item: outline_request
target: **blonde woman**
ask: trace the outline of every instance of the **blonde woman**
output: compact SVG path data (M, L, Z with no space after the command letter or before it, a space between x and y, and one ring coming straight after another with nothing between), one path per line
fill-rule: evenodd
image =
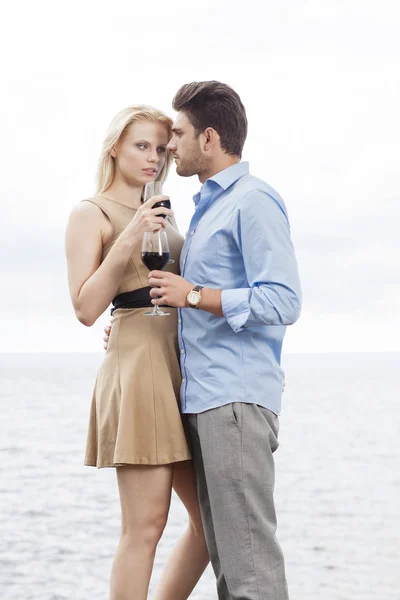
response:
M166 524L172 487L188 510L189 525L170 556L155 596L156 600L187 600L209 561L201 521L196 490L195 476L178 405L180 381L176 309L169 309L170 317L162 318L144 318L145 306L152 306L148 290L148 271L141 261L141 244L144 233L163 229L167 233L173 264L167 265L169 270L177 272L183 239L174 225L173 213L165 208L152 208L163 196L157 196L142 204L144 186L151 181L164 181L172 160L166 146L171 136L172 119L151 107L138 105L120 112L111 123L99 162L97 190L95 196L78 204L72 211L66 233L66 248L70 294L77 317L84 325L91 326L113 301L117 308L107 351L97 376L91 409L85 465L116 468L122 515L121 537L111 572L111 600L146 600L156 548Z

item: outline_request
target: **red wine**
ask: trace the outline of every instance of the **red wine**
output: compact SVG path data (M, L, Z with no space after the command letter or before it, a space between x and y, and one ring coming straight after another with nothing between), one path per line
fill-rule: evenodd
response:
M164 207L168 209L171 209L171 203L170 199L166 199L155 203L152 208L154 209L155 208ZM161 214L157 216L160 216L166 219L167 215L163 214Z
M162 270L167 264L170 258L170 252L163 252L162 254L155 252L142 252L142 261L145 265L150 271L155 270Z

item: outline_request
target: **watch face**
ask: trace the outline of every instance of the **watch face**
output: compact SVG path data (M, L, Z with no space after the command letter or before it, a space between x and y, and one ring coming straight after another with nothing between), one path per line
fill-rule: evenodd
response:
M200 300L200 296L199 292L191 291L188 296L188 302L191 304L198 304Z

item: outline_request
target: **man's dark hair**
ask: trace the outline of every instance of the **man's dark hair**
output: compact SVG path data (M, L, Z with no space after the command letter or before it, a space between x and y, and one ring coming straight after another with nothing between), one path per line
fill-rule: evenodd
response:
M173 99L173 110L184 112L195 129L197 137L207 128L211 127L219 134L222 149L228 154L241 157L247 134L247 121L246 112L239 96L229 85L216 81L207 81L203 82L193 82L182 86Z

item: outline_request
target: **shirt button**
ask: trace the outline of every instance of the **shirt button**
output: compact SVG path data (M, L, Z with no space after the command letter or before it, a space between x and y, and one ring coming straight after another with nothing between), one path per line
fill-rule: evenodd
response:
M181 324L181 319L178 319L178 324Z
M182 378L182 383L185 383L186 379L184 378Z
M181 349L181 354L183 355L185 353L184 349Z
M191 236L193 236L195 232L195 230L192 230L190 233Z

